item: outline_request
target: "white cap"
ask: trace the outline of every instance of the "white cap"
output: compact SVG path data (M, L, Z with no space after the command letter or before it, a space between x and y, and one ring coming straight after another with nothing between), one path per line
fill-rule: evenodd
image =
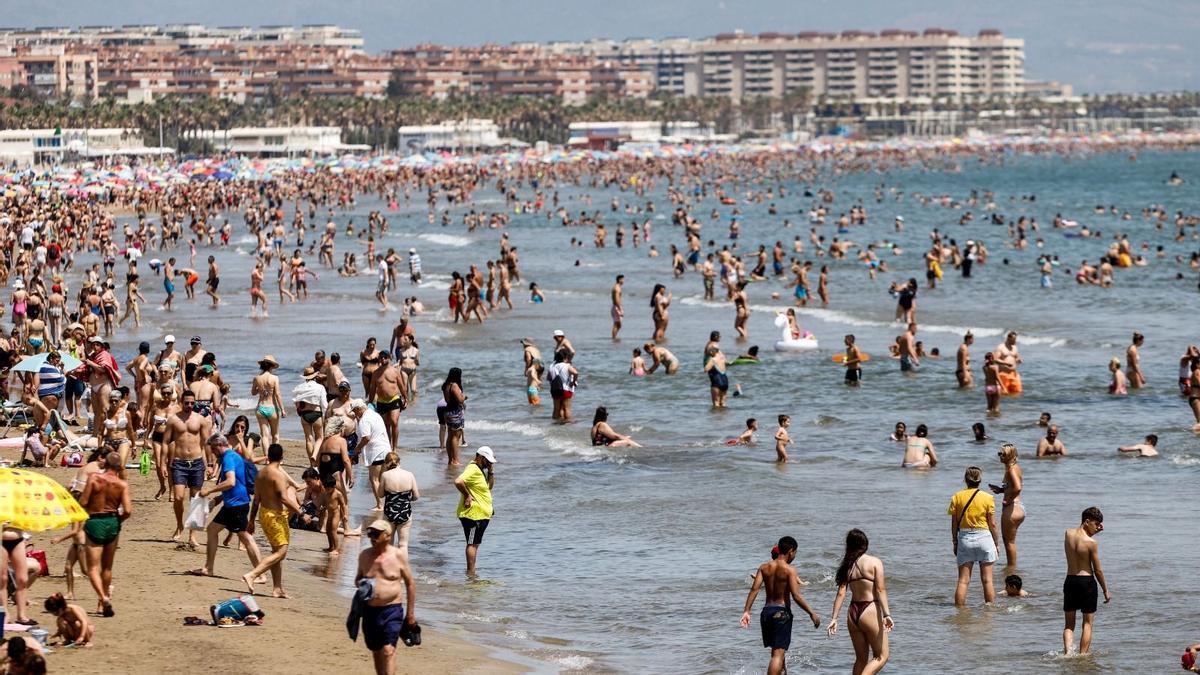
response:
M895 219L902 222L904 221L904 217L899 215L897 215Z
M350 401L350 410L357 410L364 409L367 407L367 403L363 399L357 398Z
M496 463L496 459L492 450L489 446L481 446L476 450L476 455L483 457L493 464Z
M418 251L414 248L410 248L408 253L412 253L414 254Z
M172 343L176 342L176 339L174 335L170 334L168 334L164 339L164 344L168 343Z
M553 337L564 337L565 333L560 329L553 331Z

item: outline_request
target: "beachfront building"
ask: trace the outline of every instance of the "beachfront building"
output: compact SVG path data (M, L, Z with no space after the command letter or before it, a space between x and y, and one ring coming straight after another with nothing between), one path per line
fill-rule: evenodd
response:
M653 121L613 121L609 122L575 122L569 124L569 133L568 146L593 149L614 149L624 143L659 143L663 138L661 122Z
M55 163L71 158L88 159L122 157L160 156L174 153L174 149L162 147L146 147L140 130L124 128L69 129L25 129L0 131L0 162L23 166L35 163Z
M288 127L244 127L221 130L203 130L187 136L191 138L209 141L218 152L250 156L321 156L354 152L366 152L371 150L370 146L341 143L341 127L292 126Z
M490 151L506 148L527 147L528 144L512 138L501 138L499 126L491 119L448 120L438 124L401 126L398 130L398 148L403 152L411 154L429 150L445 150L453 152L467 152Z
M0 44L0 87L9 88L16 86L24 86L47 98L65 98L89 101L96 98L99 92L98 59L94 54L71 53L61 46L40 46L19 50Z
M549 43L545 50L566 56L591 56L637 67L651 74L659 91L682 96L723 96L737 101L758 97L778 98L804 90L813 96L849 99L876 97L899 99L922 97L960 101L974 98L1013 97L1024 94L1024 40L1005 37L999 30L982 30L975 36L963 36L952 30L932 28L922 31L887 30L877 33L862 31L746 34L739 31L701 40L601 40Z

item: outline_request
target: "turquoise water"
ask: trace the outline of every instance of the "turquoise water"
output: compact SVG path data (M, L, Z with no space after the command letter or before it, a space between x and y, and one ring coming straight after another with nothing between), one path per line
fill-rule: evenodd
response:
M1180 649L1197 640L1188 585L1199 561L1185 534L1195 527L1194 483L1200 472L1200 446L1176 384L1178 356L1196 339L1197 273L1173 260L1198 250L1194 227L1181 242L1141 217L1145 205L1195 213L1200 175L1181 188L1163 185L1171 171L1197 175L1196 153L1144 153L1135 164L1120 153L1087 157L1007 157L1002 165L964 162L958 172L821 173L814 184L788 183L776 217L763 204L740 204L743 251L800 235L808 247L806 187L835 189L834 217L861 200L870 213L868 224L841 236L863 244L889 238L907 251L887 261L894 269L871 282L860 262L801 256L830 266L830 307L803 309L800 322L822 341L816 353L775 354L772 308L785 308L790 288L775 280L750 285L750 341L733 343L733 306L703 301L699 274L671 278L669 244L685 245L661 188L656 189L652 242L664 255L611 244L616 222L633 218L607 209L611 197L641 205L646 199L618 191L559 186L563 200L590 193L593 207L565 200L568 211L600 210L610 231L610 248L594 249L591 228L564 228L540 215L514 215L508 234L521 253L523 286L535 280L548 295L546 305L527 304L528 292L514 289L515 311L496 312L485 325L452 325L444 306L449 274L498 256L499 230L468 232L459 224L430 226L417 206L392 215L393 229L381 245L420 249L428 282L414 291L431 310L417 321L425 394L401 420L401 441L427 495L415 508L412 557L420 578L441 588L425 603L443 626L539 660L549 669L636 672L761 672L768 661L757 630L737 627L751 572L782 534L801 541L795 565L806 582L805 595L827 621L845 530L861 527L886 565L891 609L896 621L888 672L1163 670L1177 668ZM165 331L202 334L247 407L254 360L270 351L281 361L285 394L314 350L339 351L357 389L356 355L369 335L385 342L398 315L375 311L373 276L348 279L323 272L308 303L273 307L270 321L248 321L249 244L243 239L239 254L219 253L228 305L214 312L196 305L167 317L150 309L148 326L116 345L119 355ZM967 610L951 606L955 575L945 508L967 465L982 465L988 483L1004 475L994 453L1000 439L1016 443L1022 455L1028 518L1020 532L1021 568L1031 598L983 607L976 582ZM479 556L482 582L465 583L453 487L435 459L437 382L451 366L463 367L469 400L467 442L497 451L496 513ZM1061 659L1062 534L1092 504L1107 514L1099 549L1115 598L1099 614L1092 658ZM992 257L965 280L950 268L937 290L918 293L919 339L945 353L914 376L903 376L884 350L900 332L888 283L924 275L920 257L934 226L958 240L985 241ZM565 328L579 352L575 424L552 425L549 402L531 409L525 401L519 337L531 336L547 355L553 329ZM976 332L975 366L1009 329L1020 331L1025 395L1002 402L1001 417L986 419L983 391L955 388L953 353L966 327ZM1065 267L1099 259L1118 230L1149 246L1150 266L1118 271L1114 288L1080 287L1060 270L1051 289L1038 287L1038 253L1059 254ZM684 363L678 376L627 376L630 351L651 335L649 289L661 281L674 293L667 344ZM725 410L711 410L699 354L710 330L722 330L727 354L758 343L767 363L729 371L745 393ZM957 225L963 210L918 204L913 193L966 199L971 189L994 190L1000 214L1034 216L1042 227L1024 252L1009 248L1006 227L987 224L978 206L972 224ZM831 639L798 623L788 664L791 671L848 671L854 655L845 632ZM1122 356L1133 329L1147 335L1141 358L1150 386L1121 399L1106 395L1108 358ZM886 439L895 421L927 424L943 465L930 472L901 471L902 448ZM864 367L864 386L849 390L830 358L848 331L874 359ZM590 447L587 426L596 405L607 405L613 426L646 446L634 451ZM1032 458L1039 412L1051 411L1071 456L1042 462ZM626 323L618 344L609 340L608 289L616 273L626 274ZM710 197L693 211L705 224L703 237L724 246L730 209ZM793 416L791 464L775 466L769 437L781 412ZM1151 461L1117 457L1116 446L1140 441L1146 433L1158 433L1163 457ZM1068 239L1049 226L1055 212L1104 232L1094 239ZM722 439L740 432L747 417L758 417L762 439L756 448L727 448ZM477 193L476 209L504 210L498 193ZM994 443L971 443L970 425L983 420ZM1091 213L1097 203L1131 212L1132 220ZM357 226L377 204L367 199L352 215ZM162 299L160 287L145 283L152 306ZM908 221L903 234L891 231L895 214ZM571 250L572 236L590 244Z

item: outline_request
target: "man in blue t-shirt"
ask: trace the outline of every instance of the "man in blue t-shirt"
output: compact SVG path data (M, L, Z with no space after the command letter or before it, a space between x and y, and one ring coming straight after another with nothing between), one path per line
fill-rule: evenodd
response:
M251 502L249 488L246 482L246 463L242 456L230 446L223 434L215 433L207 440L212 454L220 461L219 482L200 491L199 496L204 498L220 492L222 504L220 510L207 526L207 551L205 567L187 573L198 576L214 576L214 566L220 533L223 528L236 534L245 548L252 565L257 568L260 560L260 552L251 533L247 531L248 518Z

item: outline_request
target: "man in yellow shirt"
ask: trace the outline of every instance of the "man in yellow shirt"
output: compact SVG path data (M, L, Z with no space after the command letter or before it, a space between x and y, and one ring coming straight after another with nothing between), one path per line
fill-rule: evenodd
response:
M955 594L955 606L965 606L967 592L974 563L979 563L985 602L990 603L994 601L995 595L992 576L994 564L997 560L999 536L995 518L995 506L993 496L979 489L982 479L982 469L972 466L967 469L964 478L967 488L956 493L950 501L948 512L951 518L952 542L958 568L958 579Z
M453 483L461 494L457 510L457 515L462 525L466 541L467 576L474 576L477 551L493 514L493 504L491 490L494 484L493 468L496 461L492 449L487 446L482 446L477 449L476 456Z

